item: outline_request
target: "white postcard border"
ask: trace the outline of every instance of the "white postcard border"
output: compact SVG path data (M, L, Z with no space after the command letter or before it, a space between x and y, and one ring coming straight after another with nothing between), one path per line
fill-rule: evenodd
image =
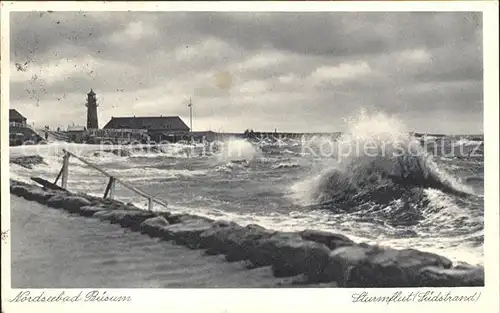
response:
M480 301L473 303L410 303L370 304L352 303L352 294L366 290L372 295L389 295L393 292L417 290L413 288L385 289L349 289L345 288L331 289L319 288L273 289L96 289L114 295L132 296L132 302L112 303L88 303L84 302L56 304L42 303L9 303L8 299L15 297L21 290L10 288L10 235L2 245L2 312L79 312L119 310L123 312L136 312L140 310L151 312L257 312L261 311L278 312L325 312L352 311L413 312L450 310L450 312L498 312L499 276L499 177L499 155L498 118L499 114L498 77L498 4L494 1L392 2L288 2L277 2L85 2L2 2L1 23L2 43L1 117L3 122L7 120L9 97L9 11L45 10L64 11L86 10L93 11L110 10L123 11L128 10L157 11L310 11L483 11L484 91L485 180L485 280L486 286L482 288L441 288L425 289L445 292L450 291L467 294L481 292ZM8 123L1 122L1 164L4 174L2 178L2 231L10 229L9 191L8 168ZM53 295L63 291L70 294L91 292L91 289L36 289L33 293L44 291Z

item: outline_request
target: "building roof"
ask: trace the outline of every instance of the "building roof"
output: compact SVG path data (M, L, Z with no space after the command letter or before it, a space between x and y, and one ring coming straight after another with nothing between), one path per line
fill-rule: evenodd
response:
M110 121L104 126L104 129L121 129L125 128L132 129L152 129L175 130L180 130L189 131L189 127L177 116L152 116L148 117L112 117Z
M14 119L26 119L26 117L25 117L15 109L9 109L9 120Z

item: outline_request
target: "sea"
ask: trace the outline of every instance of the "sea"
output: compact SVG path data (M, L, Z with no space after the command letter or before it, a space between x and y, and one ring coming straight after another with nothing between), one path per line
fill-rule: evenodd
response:
M11 160L19 156L41 156L43 163L27 168L11 162L10 178L32 183L30 177L37 176L53 181L61 169L64 149L72 152L134 186L168 203L167 208L155 204L154 210L166 210L176 213L189 213L207 217L234 221L242 225L257 224L268 228L287 231L310 229L322 230L343 234L356 241L396 248L409 248L437 253L456 261L460 261L483 266L484 219L484 164L482 135L411 135L400 120L380 114L373 116L359 116L348 122L346 131L336 136L305 135L292 137L278 134L247 138L229 137L210 143L178 143L150 145L95 145L55 142L44 145L19 146L9 148ZM69 166L68 190L102 196L109 178L72 157ZM147 210L147 200L117 183L113 197Z

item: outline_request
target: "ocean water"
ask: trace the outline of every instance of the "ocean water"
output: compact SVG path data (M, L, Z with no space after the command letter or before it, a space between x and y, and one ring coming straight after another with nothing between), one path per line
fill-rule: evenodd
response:
M62 165L62 149L67 149L104 168L118 177L167 202L169 211L191 213L217 219L232 220L243 225L257 224L270 228L282 230L318 229L344 234L357 241L384 245L396 248L412 248L438 253L456 261L463 261L473 264L483 264L484 217L482 136L426 136L417 138L410 135L398 120L380 114L372 116L361 115L349 121L348 130L338 138L310 136L293 138L273 137L245 139L231 138L218 142L216 147L199 144L171 144L153 148L146 146L108 146L56 143L40 146L10 147L10 158L25 155L40 155L46 162L29 169L11 163L10 172L11 178L26 181L34 175L54 181ZM68 190L102 196L107 183L106 177L74 158L70 160ZM115 196L119 199L146 209L146 200L117 184ZM126 152L116 154L116 149ZM160 205L155 210L165 210Z

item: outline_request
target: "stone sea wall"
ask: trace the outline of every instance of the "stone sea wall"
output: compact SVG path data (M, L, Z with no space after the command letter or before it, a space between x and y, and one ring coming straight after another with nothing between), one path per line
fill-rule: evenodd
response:
M271 266L275 277L291 277L293 284L318 284L334 282L340 287L425 287L484 286L484 268L463 263L454 264L446 258L435 254L409 249L400 250L354 242L343 235L315 230L306 230L298 232L284 232L267 229L257 225L250 225L243 227L230 221L214 220L194 215L144 211L132 205L113 200L94 197L84 194L76 194L65 191L56 191L16 181L10 180L10 193L43 204L51 208L64 210L74 214L119 224L123 227L194 249L203 249L207 255L223 254L228 262L245 261L249 268Z

